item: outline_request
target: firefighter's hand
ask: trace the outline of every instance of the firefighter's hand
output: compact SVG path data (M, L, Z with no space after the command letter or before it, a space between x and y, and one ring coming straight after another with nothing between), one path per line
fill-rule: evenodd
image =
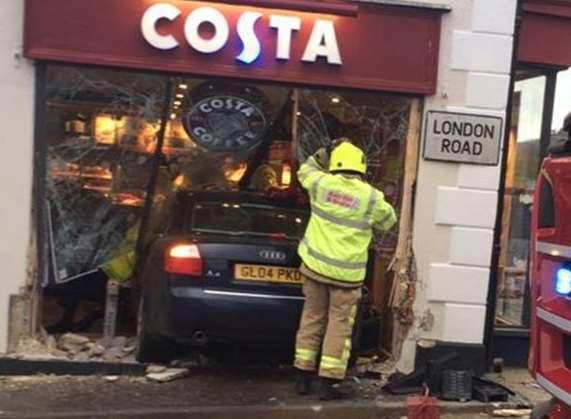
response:
M328 167L329 163L329 154L326 148L322 146L313 156L318 164L324 169Z
M331 150L335 149L336 147L345 142L350 142L348 138L342 137L337 139L336 139L331 142Z

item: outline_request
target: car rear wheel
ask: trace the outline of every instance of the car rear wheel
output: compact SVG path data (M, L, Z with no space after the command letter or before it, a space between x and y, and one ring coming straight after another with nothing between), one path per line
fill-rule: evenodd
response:
M137 320L137 346L136 357L137 361L147 363L152 362L165 363L172 360L172 352L173 350L171 342L166 338L149 334L145 327L145 323L143 311L144 309L144 301L142 297L139 306Z

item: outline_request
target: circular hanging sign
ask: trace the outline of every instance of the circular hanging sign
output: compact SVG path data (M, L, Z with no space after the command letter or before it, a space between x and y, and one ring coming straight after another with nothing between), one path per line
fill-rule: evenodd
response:
M252 88L242 88L243 92L237 91L236 87L228 89L208 83L205 89L197 86L198 93L202 93L206 89L209 94L193 101L189 111L184 119L184 126L190 137L198 144L211 151L242 151L251 149L260 143L265 132L268 124L264 107L267 103L261 92Z

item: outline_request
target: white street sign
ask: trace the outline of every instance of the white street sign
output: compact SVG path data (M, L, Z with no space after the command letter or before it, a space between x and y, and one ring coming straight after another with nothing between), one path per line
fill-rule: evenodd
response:
M424 133L424 158L430 160L487 165L497 165L499 161L500 147L503 134L503 119L499 117L436 111L429 111L426 117Z

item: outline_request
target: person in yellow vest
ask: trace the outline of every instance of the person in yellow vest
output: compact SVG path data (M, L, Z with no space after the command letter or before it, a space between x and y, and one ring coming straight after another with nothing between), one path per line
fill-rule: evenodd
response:
M308 191L311 204L311 217L303 239L299 245L298 252L302 260L301 271L304 277L303 292L305 296L305 302L296 339L295 360L294 365L298 373L295 388L299 395L310 394L312 377L317 369L321 380L319 396L323 401L350 397L350 393L340 385L345 376L351 351L351 337L366 271L369 246L372 240L373 230L388 231L396 222L395 210L385 201L383 193L362 180L367 171L364 152L345 138L334 142L330 158L326 149L322 148L301 165L297 175L302 187Z
M138 221L128 229L123 239L104 262L103 262L100 269L104 271L108 278L112 279L123 285L127 284L132 278L135 266L135 249L139 234L140 222Z

